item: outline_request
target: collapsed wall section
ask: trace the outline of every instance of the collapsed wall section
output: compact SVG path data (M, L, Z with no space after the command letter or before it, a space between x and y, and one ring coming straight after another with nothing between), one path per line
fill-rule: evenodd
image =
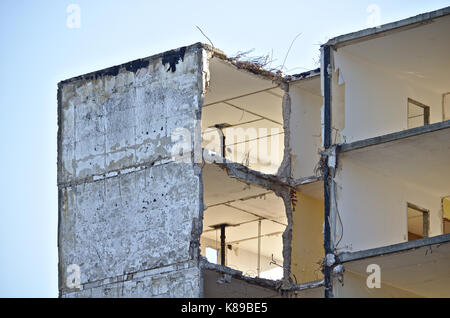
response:
M58 168L59 214L58 246L59 252L59 289L61 297L159 297L201 297L200 274L197 255L199 237L198 230L203 209L200 169L190 160L180 163L173 160L172 151L178 140L171 134L177 129L185 129L193 140L195 122L200 116L204 87L202 67L204 51L200 45L194 45L58 83Z

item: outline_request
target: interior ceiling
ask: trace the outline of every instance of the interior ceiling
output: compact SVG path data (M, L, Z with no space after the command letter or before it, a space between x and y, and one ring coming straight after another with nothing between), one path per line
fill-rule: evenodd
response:
M450 128L444 129L376 145L354 150L341 154L342 158L348 158L362 165L376 170L385 175L393 177L414 185L432 194L444 197L450 195Z
M268 120L282 128L283 124L282 109L282 99L284 92L275 84L270 80L264 79L247 71L238 69L232 65L218 58L212 58L210 61L210 84L206 95L202 112L202 123L204 128L213 126L218 123L226 123L232 125L236 125L256 120Z
M292 82L292 85L294 85L313 94L318 96L322 96L321 89L320 75L318 75L313 77Z
M272 93L281 96L284 94L280 88L269 79L265 79L261 76L258 76L242 69L238 69L228 62L216 57L209 60L210 81L207 93L205 97L204 105L207 105L234 98L240 96L246 95L265 90L275 88L263 96L267 96Z
M258 220L262 219L261 226L261 234L266 237L261 238L261 254L270 258L273 253L275 259L282 260L282 242L281 235L284 231L287 224L284 202L271 191L251 184L247 184L235 178L230 178L225 170L215 164L206 164L203 169L204 201L207 208L204 212L203 227L203 236L213 240L221 236L214 228L215 225L224 224L230 224L226 231L227 242L257 254Z
M324 186L323 181L315 181L317 182L313 182L297 186L297 190L303 193L304 194L319 200L323 200L324 198Z
M450 242L442 244L424 247L387 255L369 258L345 263L345 270L353 272L366 277L368 275L366 271L368 265L373 264L379 265L381 269L381 282L414 293L420 296L431 297L450 297Z
M230 178L225 170L218 166L213 164L206 164L203 168L204 202L207 207L220 204L227 203L231 201L235 201L241 198L266 194L270 191L254 185L249 185L242 182L235 178Z
M446 16L434 20L434 22L404 31L390 33L385 36L359 42L339 49L366 60L372 63L386 68L419 82L423 85L436 92L441 94L450 91L450 78L449 74L450 68L450 38L449 34L450 26L450 16Z

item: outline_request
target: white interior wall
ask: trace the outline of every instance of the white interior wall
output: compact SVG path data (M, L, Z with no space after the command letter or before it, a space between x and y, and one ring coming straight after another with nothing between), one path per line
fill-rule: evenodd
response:
M314 93L302 88L302 83L295 84L291 84L289 90L291 101L290 132L290 139L289 144L291 148L292 160L292 170L291 174L294 179L298 179L313 176L315 168L320 159L319 151L321 147L321 108L323 101L320 95L320 80L318 76L317 78L308 81L317 81L318 92Z
M243 272L243 275L253 277L257 276L257 264L258 254L244 248L240 248L239 245L234 245L232 250L226 249L226 266ZM202 236L201 241L201 255L206 256L206 248L209 247L218 250L218 263L220 263L220 241L216 241L206 237ZM273 264L270 264L272 260L271 257L264 255L260 255L260 261L261 273L279 267ZM253 240L252 243L254 245L254 250L257 250L257 240ZM282 264L282 260L275 260L278 264Z
M339 70L339 83L345 83L345 127L341 132L341 142L349 143L355 141L383 135L408 129L407 118L407 99L412 98L430 107L430 123L442 122L442 93L435 92L423 85L416 79L412 80L408 73L400 73L372 63L348 52L347 46L333 53L335 71ZM333 108L339 108L339 98L333 104ZM335 119L332 124L335 128L341 126Z
M343 225L343 236L338 246L341 251L356 251L391 245L407 241L407 202L412 203L430 211L430 237L442 234L442 226L441 197L432 194L411 184L404 183L400 180L371 169L356 163L344 155L340 157L339 168L335 180L337 187L337 206Z

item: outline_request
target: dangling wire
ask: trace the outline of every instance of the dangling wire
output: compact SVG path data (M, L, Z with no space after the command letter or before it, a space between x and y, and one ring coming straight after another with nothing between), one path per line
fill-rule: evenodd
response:
M271 265L275 265L284 269L284 267L276 262L274 259L273 255L272 253L270 264L269 262L269 266ZM296 286L297 284L297 280L296 276L292 272L288 271L289 275L292 275L294 279Z

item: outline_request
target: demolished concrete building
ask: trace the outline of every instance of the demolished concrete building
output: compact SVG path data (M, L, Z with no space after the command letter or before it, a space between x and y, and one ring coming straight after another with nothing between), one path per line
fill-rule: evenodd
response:
M322 66L318 69L289 77L265 70L259 65L230 58L218 49L200 43L59 82L58 88L59 290L62 297L450 297L450 127L450 41L446 33L450 28L450 7L401 21L335 38L322 46ZM371 289L367 284L368 270L373 263L381 268L381 285Z

